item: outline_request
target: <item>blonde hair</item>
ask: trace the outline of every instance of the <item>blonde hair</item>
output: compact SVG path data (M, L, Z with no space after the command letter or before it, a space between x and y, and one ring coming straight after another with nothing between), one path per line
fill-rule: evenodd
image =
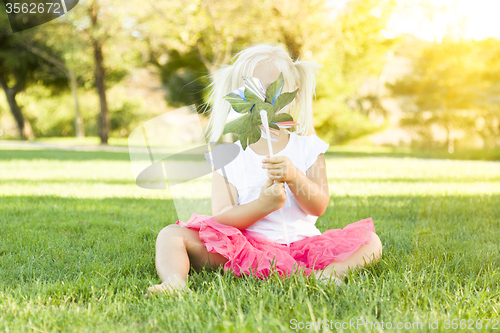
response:
M264 44L259 44L247 48L236 54L234 64L224 66L212 75L212 82L209 87L210 91L207 104L212 106L207 108L210 113L208 126L205 133L210 142L216 142L221 137L226 120L231 108L231 104L222 98L243 85L242 76L253 76L254 71L257 66L268 62L276 66L279 72L283 73L285 83L284 92L287 87L293 89L299 88L299 98L298 107L295 101L290 104L290 113L298 124L294 132L299 135L308 135L310 130L314 131L312 117L312 101L315 94L316 81L315 76L320 65L314 62L298 61L293 62L288 53L282 47Z

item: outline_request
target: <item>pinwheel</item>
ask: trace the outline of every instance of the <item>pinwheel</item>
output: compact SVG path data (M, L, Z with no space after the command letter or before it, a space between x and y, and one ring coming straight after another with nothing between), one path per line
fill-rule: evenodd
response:
M248 77L243 77L245 84L245 88L240 88L224 97L231 105L234 111L243 115L227 123L222 134L234 133L240 141L243 149L259 140L261 136L263 123L260 114L260 110L265 110L267 114L268 124L271 133L276 135L273 130L277 131L281 128L288 128L297 125L290 114L280 112L285 107L292 102L298 91L282 93L284 85L283 75L281 72L279 78L274 82L265 90L261 82L258 78Z
M294 92L282 93L284 80L281 72L279 78L274 82L265 90L261 82L258 78L248 77L242 77L245 83L245 87L231 93L224 97L231 105L234 110L239 113L244 115L226 124L223 134L232 133L236 134L240 141L243 149L259 140L264 129L267 136L269 154L272 158L274 155L271 143L272 138L271 133L271 129L279 131L280 128L288 128L297 125L290 114L280 112L286 106L292 102L298 92L298 88ZM281 207L280 212L285 239L288 248L290 245L282 208Z

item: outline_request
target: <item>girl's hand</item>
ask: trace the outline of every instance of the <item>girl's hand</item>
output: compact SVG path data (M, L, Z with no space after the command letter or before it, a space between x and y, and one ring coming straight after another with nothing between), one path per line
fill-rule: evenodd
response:
M262 188L260 194L259 199L264 206L269 212L273 212L283 207L286 201L286 194L283 182L275 182L273 185L273 180L268 179Z
M289 182L293 180L297 175L298 170L293 164L289 158L285 156L279 156L269 157L263 160L263 164L262 168L268 170L267 174L270 179L282 182Z

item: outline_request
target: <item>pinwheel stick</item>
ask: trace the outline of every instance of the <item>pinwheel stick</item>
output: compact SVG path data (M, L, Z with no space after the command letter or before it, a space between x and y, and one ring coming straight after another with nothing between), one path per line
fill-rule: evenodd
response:
M261 110L260 113L261 121L265 129L267 137L267 140L270 158L271 157L275 156L274 155L271 142L271 138L270 133L268 120L267 113L265 110ZM290 244L283 212L282 208L279 209L280 212L285 239L286 243L289 248Z

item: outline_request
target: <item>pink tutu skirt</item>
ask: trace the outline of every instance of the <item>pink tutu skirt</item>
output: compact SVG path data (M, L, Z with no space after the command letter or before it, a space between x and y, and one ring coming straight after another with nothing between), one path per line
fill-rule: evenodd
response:
M364 219L350 224L341 229L333 229L325 231L322 235L313 236L291 243L289 248L285 245L274 242L262 234L245 230L241 231L235 227L224 225L217 222L210 216L193 213L188 222L177 221L176 224L198 231L200 237L208 252L217 253L228 259L224 266L224 270L232 272L236 275L247 274L263 279L269 276L272 272L276 272L281 276L287 276L299 269L307 275L316 270L322 270L331 263L342 261L359 249L362 244L369 244L372 236L370 232L375 232L374 225L371 218Z

